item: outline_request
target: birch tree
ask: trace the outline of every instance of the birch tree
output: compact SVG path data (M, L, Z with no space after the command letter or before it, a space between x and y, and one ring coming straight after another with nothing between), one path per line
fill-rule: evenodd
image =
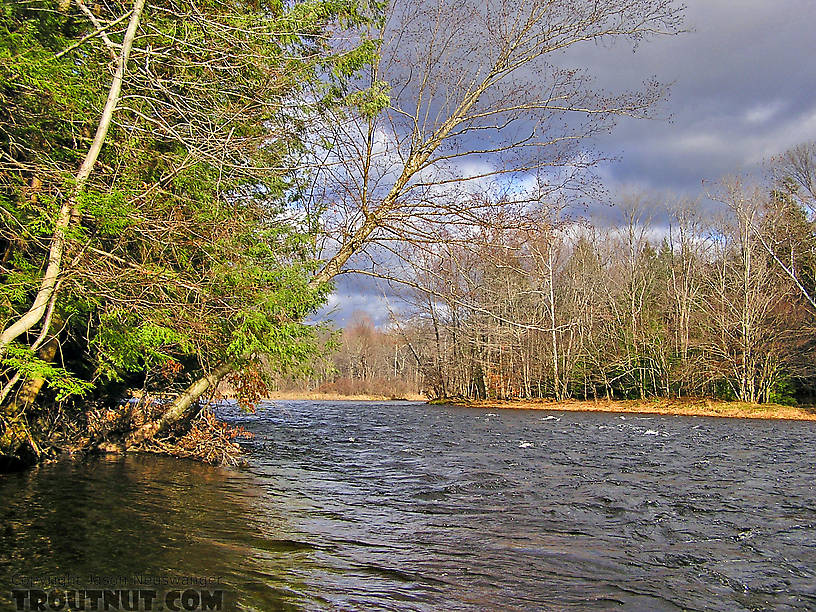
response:
M62 199L54 226L51 242L47 257L47 265L38 289L30 308L12 322L7 323L0 334L0 357L4 354L6 347L24 333L30 330L41 321L54 295L57 280L61 272L67 232L69 225L78 217L77 204L78 196L83 190L93 170L109 131L114 112L120 100L124 78L133 44L145 4L145 0L135 0L131 10L127 28L115 60L115 70L103 109L90 146L75 176L68 195ZM109 40L100 29L99 35Z
M301 140L303 117L316 102L305 99L303 85L336 66L345 73L364 63L371 51L360 46L333 55L328 43L335 31L366 21L354 2L240 2L229 5L188 0L139 1L123 16L120 3L34 1L4 12L2 25L9 33L2 46L10 59L3 64L5 106L0 116L3 264L2 335L4 412L14 419L21 415L18 404L30 404L29 381L45 378L53 400L57 382L68 395L94 386L93 397L116 403L126 384L141 384L165 365L181 373L167 384L176 394L161 417L125 434L119 448L135 445L196 412L196 401L225 375L253 364L263 355L282 367L305 356L311 343L303 319L326 294L322 287L310 288L309 230L283 205L297 180L292 164ZM60 344L58 368L35 351L54 339ZM109 62L114 75L99 94ZM61 324L49 333L47 324L59 320ZM77 151L87 143L87 154L78 158ZM330 104L331 92L318 103Z

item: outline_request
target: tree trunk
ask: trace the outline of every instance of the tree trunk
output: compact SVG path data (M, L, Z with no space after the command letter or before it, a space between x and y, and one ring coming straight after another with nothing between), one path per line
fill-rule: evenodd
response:
M55 224L54 232L49 251L47 267L36 296L30 309L0 333L0 356L4 353L7 346L17 338L37 325L43 317L53 294L62 268L62 262L66 241L66 232L76 214L77 197L82 191L92 171L109 130L114 110L119 102L125 70L141 16L144 8L145 0L135 0L129 23L122 46L122 52L118 60L116 69L106 102L92 144L83 161L75 177L75 183L72 193L62 205Z
M218 367L208 374L195 381L170 404L168 408L159 419L146 423L137 429L129 433L120 442L105 441L98 445L98 449L104 452L123 452L153 437L173 424L189 416L195 408L199 399L204 393L213 388L229 373L233 370L235 364L227 363Z
M32 378L27 380L20 388L13 406L19 408L21 407L26 409L32 405L36 399L45 382L43 378ZM52 338L42 347L38 353L39 358L48 363L52 363L55 358L59 344L58 338Z

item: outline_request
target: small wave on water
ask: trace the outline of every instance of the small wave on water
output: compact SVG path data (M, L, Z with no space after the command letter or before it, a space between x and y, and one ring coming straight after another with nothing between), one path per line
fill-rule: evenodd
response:
M475 409L405 403L300 402L271 403L252 416L225 405L222 415L256 434L247 444L249 467L237 471L151 455L57 463L0 479L0 610L10 606L10 575L153 573L220 576L229 595L228 610L816 610L816 494L813 481L816 434L810 423L649 416L641 418L599 413L541 414L540 410L488 413Z

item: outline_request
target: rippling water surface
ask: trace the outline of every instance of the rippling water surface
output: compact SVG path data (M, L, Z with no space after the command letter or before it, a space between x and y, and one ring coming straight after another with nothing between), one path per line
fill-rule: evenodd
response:
M256 434L247 447L251 465L242 471L219 468L146 455L56 463L20 474L0 476L0 608L11 607L11 583L65 571L78 576L150 574L221 577L231 608L243 610L605 610L816 610L816 430L812 423L529 411L489 411L406 403L302 402L271 403L252 416L226 406L224 414Z

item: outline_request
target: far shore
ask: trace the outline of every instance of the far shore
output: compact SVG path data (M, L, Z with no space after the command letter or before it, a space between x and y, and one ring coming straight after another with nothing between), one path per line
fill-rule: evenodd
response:
M427 402L428 398L424 395L410 394L402 396L394 396L370 394L345 395L334 393L323 393L315 391L274 391L269 393L266 399L271 400L301 400L324 401L349 401L372 402L395 401L406 401Z
M430 403L496 410L538 410L580 412L599 412L633 414L699 416L727 418L793 420L801 420L816 421L816 406L787 406L775 404L754 404L742 402L728 402L715 399L678 399L630 400L619 401L599 400L593 401L569 400L558 402L551 400L477 400L454 399L434 400Z
M363 402L405 401L426 402L436 405L448 405L491 410L535 410L577 412L599 412L628 414L673 415L752 419L796 420L816 421L816 405L790 406L775 404L756 404L696 398L632 400L571 400L559 401L544 399L495 400L471 400L460 398L452 398L429 400L426 396L411 394L403 397L369 394L346 395L313 391L278 391L270 393L268 400L354 401Z

